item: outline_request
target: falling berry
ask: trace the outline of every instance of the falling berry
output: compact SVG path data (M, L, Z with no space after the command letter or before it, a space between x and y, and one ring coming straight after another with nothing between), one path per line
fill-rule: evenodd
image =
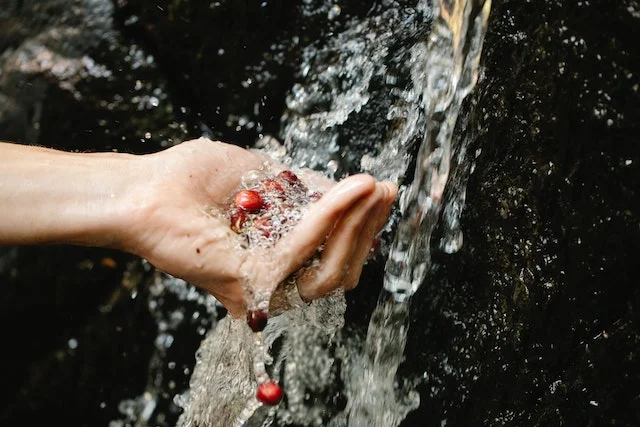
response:
M379 237L377 237L373 239L369 252L367 259L371 259L374 258L378 250L380 245L380 241Z
M380 244L380 240L377 236L376 238L374 238L372 242L371 251L373 252L377 251L378 248Z
M247 311L247 323L253 332L258 332L263 331L267 324L268 316L267 312L257 309Z
M272 381L268 381L259 385L257 390L256 397L259 401L267 405L273 406L279 403L282 399L284 394L282 388L276 383Z
M260 210L264 205L264 203L260 193L254 190L241 190L236 194L235 201L235 205L239 208L247 211L254 212Z

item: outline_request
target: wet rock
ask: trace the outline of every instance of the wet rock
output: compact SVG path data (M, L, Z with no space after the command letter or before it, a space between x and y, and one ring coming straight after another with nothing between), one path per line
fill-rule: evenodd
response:
M86 75L105 75L108 71L96 65L86 54L88 50L113 35L111 24L112 5L106 1L97 0L90 2L73 1L75 2L51 1L45 3L36 1L10 2L0 16L2 38L0 49L0 96L3 100L0 109L0 132L5 139L34 143L38 140L44 98L50 84L80 96L73 86Z
M315 0L293 3L282 0L264 2L244 1L189 2L173 1L163 5L141 0L120 1L117 13L123 33L143 43L147 49L157 57L165 75L171 82L171 93L178 104L186 106L185 116L191 133L201 131L212 137L246 146L253 145L260 135L278 136L282 111L285 107L285 97L292 85L299 66L301 52L304 47L317 42L320 35L328 33L350 19L366 13L369 8L366 4L348 4L341 6L339 14L330 18L332 6L329 1Z
M485 44L484 72L468 109L477 137L473 151L478 150L469 184L463 222L466 243L457 255L437 257L438 268L417 297L413 347L408 350L407 371L424 370L421 410L409 415L407 425L426 416L429 425L465 425L469 423L487 425L636 425L640 417L634 402L638 382L637 363L639 297L638 272L633 263L640 246L637 211L640 154L636 146L640 120L638 85L639 54L633 35L640 25L633 3L585 2L575 4L539 1L526 4L508 1L495 3Z
M65 2L53 0L45 2L28 1L11 3L0 17L2 36L0 62L0 133L4 140L78 150L107 149L140 152L150 152L183 139L185 125L174 118L173 106L166 94L164 77L157 70L153 57L136 44L125 42L115 30L113 21L114 7L109 0L100 0Z

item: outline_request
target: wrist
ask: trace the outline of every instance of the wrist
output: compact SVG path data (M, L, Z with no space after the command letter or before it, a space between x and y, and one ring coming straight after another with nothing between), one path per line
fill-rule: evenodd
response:
M66 169L67 173L62 173L69 180L66 184L69 188L59 192L53 201L61 199L57 206L52 206L51 211L56 212L63 209L57 222L49 225L52 232L57 232L59 236L51 236L53 241L58 240L63 243L119 249L125 247L132 217L139 207L137 200L139 196L142 179L140 156L121 153L69 153L66 161L62 162L59 166Z
M4 207L0 213L0 244L40 244L63 243L90 246L119 247L123 234L122 225L126 223L126 217L131 210L133 194L136 190L135 166L138 156L114 153L72 153L39 147L0 143L0 156L4 160L0 165L0 206Z
M143 155L134 155L119 153L96 154L97 170L96 179L107 184L97 186L98 192L94 194L95 203L89 215L96 219L80 243L85 245L107 247L137 254L136 247L137 234L144 226L145 212L149 207L152 177L150 161Z

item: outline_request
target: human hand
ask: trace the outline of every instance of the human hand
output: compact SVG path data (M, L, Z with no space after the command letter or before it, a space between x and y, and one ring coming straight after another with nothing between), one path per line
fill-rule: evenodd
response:
M109 152L97 153L73 153L39 147L0 142L0 207L0 244L48 244L57 243L116 248L144 257L159 269L205 289L217 297L233 316L240 316L249 305L264 301L278 285L295 272L300 296L307 300L318 298L339 287L349 289L356 285L373 239L385 222L397 192L395 184L378 183L369 175L355 175L336 183L310 171L299 171L304 182L312 188L320 185L326 190L323 197L310 205L299 223L271 248L242 249L224 213L231 195L239 188L243 176L270 161L264 154L227 144L200 139L186 142L154 154L136 155ZM283 166L271 162L271 171L277 173ZM312 267L299 268L314 256ZM324 248L318 260L314 257L321 244Z
M316 251L321 244L325 243L320 261L297 276L299 295L306 300L318 298L339 287L350 289L357 285L363 265L369 253L374 238L386 221L398 190L392 183L378 183L369 175L356 175L335 183L317 174L303 173L304 180L314 179L328 189L323 197L312 205L298 225L271 249L242 249L224 216L214 214L226 209L230 195L239 187L243 175L270 162L274 172L285 167L274 163L262 154L235 146L202 138L184 143L158 153L143 156L144 183L139 189L140 197L135 214L130 217L127 235L122 240L122 249L139 255L164 272L183 279L206 290L215 296L234 317L243 316L247 304L244 286L251 286L254 291L270 292L287 277L298 270Z

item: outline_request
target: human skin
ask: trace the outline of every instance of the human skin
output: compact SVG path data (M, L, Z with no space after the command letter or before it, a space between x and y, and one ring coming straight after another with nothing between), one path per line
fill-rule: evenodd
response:
M140 256L162 271L205 289L217 298L234 317L243 316L247 308L247 287L269 293L288 277L297 272L297 286L301 297L307 301L318 298L340 287L348 290L356 286L374 239L386 222L398 188L392 183L378 182L366 174L350 176L336 183L311 172L301 174L306 181L313 180L327 190L321 199L311 204L301 222L271 249L242 249L222 212L228 205L230 195L239 187L243 175L268 163L274 172L285 168L260 153L221 142L201 138L185 142L153 154L139 155L120 153L73 153L39 147L0 142L0 245L62 244L113 248ZM300 269L324 242L324 247L319 260L311 267Z

